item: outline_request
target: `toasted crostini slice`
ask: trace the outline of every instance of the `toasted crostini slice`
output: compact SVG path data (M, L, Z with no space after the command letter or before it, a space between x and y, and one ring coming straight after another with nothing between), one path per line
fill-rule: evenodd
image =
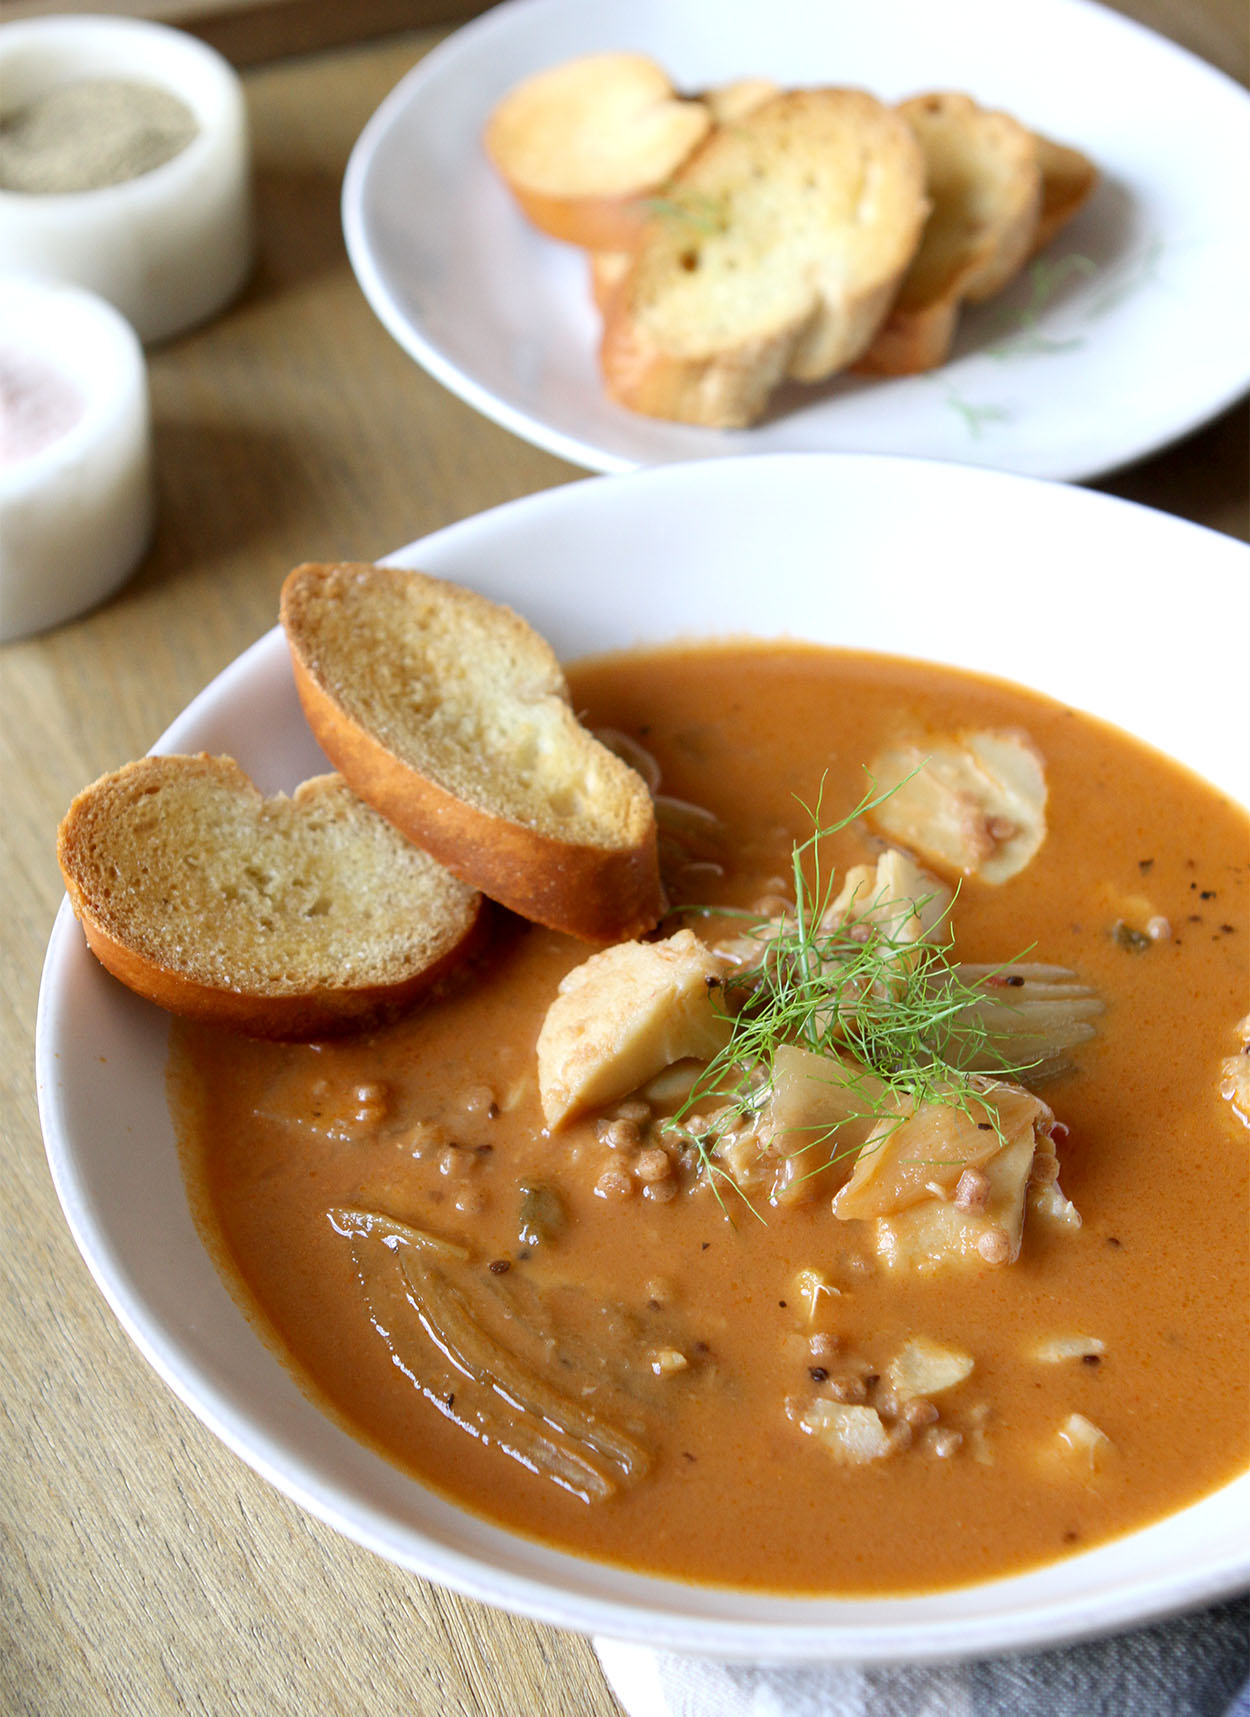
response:
M675 174L607 304L600 360L608 392L618 403L645 414L714 427L742 427L760 417L776 384L786 377L809 381L828 377L861 355L885 315L920 237L925 216L924 159L912 129L892 109L859 90L814 89L780 93L713 133Z
M480 894L453 877L358 798L338 775L318 776L288 795L265 798L232 758L203 756L147 756L99 779L75 798L59 828L58 857L71 903L95 955L121 983L170 1011L261 1037L308 1038L343 1032L400 1009L468 953L483 905Z
M513 611L457 584L396 568L349 563L299 566L285 580L281 608L299 695L315 737L357 793L460 878L528 919L597 943L624 939L654 927L663 910L654 807L643 778L578 723L562 671L547 642Z
M596 250L630 245L645 214L645 204L711 128L714 119L707 103L678 96L666 72L649 57L625 51L581 56L533 75L515 86L492 111L484 135L486 151L528 218L541 230L561 240Z
M937 368L948 356L963 304L982 301L1002 289L1019 271L1034 248L1042 203L1042 177L1037 137L1008 114L982 108L967 95L942 91L905 100L897 109L914 131L925 153L927 193L932 206L918 250L905 275L888 316L856 368L865 373L896 376Z

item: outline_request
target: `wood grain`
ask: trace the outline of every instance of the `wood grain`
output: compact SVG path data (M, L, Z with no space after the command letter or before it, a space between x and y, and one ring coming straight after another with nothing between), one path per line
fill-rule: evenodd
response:
M206 1433L140 1359L102 1302L71 1242L49 1181L36 1118L31 1061L39 963L61 892L52 845L58 817L82 783L140 753L208 679L274 622L281 577L302 558L369 558L490 505L584 475L478 417L407 360L369 313L346 264L338 220L338 191L350 146L374 107L437 36L427 31L265 65L245 77L255 136L261 245L257 274L242 301L215 323L150 355L160 486L160 522L152 552L126 591L96 615L0 653L0 818L6 919L0 955L3 1115L0 1161L0 1367L0 1713L62 1717L107 1713L347 1713L376 1710L473 1717L605 1717L617 1709L587 1641L495 1613L407 1575L348 1543L284 1500ZM1239 408L1166 453L1101 486L1242 537L1248 535L1246 414ZM1120 6L1244 77L1245 28L1240 0L1137 0Z

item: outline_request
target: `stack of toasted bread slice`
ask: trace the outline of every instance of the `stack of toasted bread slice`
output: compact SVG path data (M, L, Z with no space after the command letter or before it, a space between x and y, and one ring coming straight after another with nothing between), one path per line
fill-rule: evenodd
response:
M172 1011L261 1037L314 1037L359 1027L404 1006L463 962L475 944L485 896L539 923L594 942L609 943L650 930L663 911L653 804L646 782L575 720L562 672L545 641L511 610L444 581L368 564L300 566L285 582L282 609L298 690L315 736L340 773L306 781L292 797L264 798L233 759L154 755L107 775L76 797L59 830L58 855L73 908L100 962L133 990Z
M759 419L780 381L818 381L849 367L880 376L932 370L948 356L962 309L1000 292L1086 201L1098 177L1088 158L957 92L933 92L890 107L860 89L781 90L766 79L747 78L689 99L681 97L661 68L634 55L608 53L577 59L523 81L496 109L487 128L487 150L528 216L544 231L590 251L592 293L604 319L599 361L606 390L617 402L644 414L715 427L740 427ZM670 157L666 170L653 140L663 127ZM683 113L690 140L682 152L674 112ZM535 197L537 156L543 162L542 199ZM599 217L610 201L612 223Z

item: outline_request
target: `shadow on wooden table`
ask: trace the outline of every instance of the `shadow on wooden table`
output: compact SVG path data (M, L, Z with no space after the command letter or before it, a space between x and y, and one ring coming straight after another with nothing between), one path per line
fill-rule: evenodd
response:
M1250 412L1244 399L1191 435L1159 453L1091 486L1099 491L1184 517L1224 531L1242 541L1250 539L1250 511L1243 498L1246 471L1250 465Z

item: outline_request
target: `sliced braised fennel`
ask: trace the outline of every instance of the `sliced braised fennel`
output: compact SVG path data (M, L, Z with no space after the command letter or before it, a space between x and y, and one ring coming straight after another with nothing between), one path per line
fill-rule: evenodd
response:
M525 1305L511 1283L507 1287L464 1247L376 1212L337 1207L328 1213L334 1228L348 1239L371 1322L388 1347L394 1364L438 1411L467 1432L584 1501L602 1501L641 1478L649 1466L643 1415L615 1379L604 1375L592 1356L571 1350L549 1309L538 1302Z
M1062 1071L1069 1065L1068 1052L1096 1035L1096 1021L1104 1007L1096 992L1068 968L1038 963L1013 962L1009 967L960 963L955 968L974 994L959 1014L960 1025L969 1030L969 1043L980 1041L963 1063L973 1071L992 1071L1006 1063L1016 1065L1030 1082Z

